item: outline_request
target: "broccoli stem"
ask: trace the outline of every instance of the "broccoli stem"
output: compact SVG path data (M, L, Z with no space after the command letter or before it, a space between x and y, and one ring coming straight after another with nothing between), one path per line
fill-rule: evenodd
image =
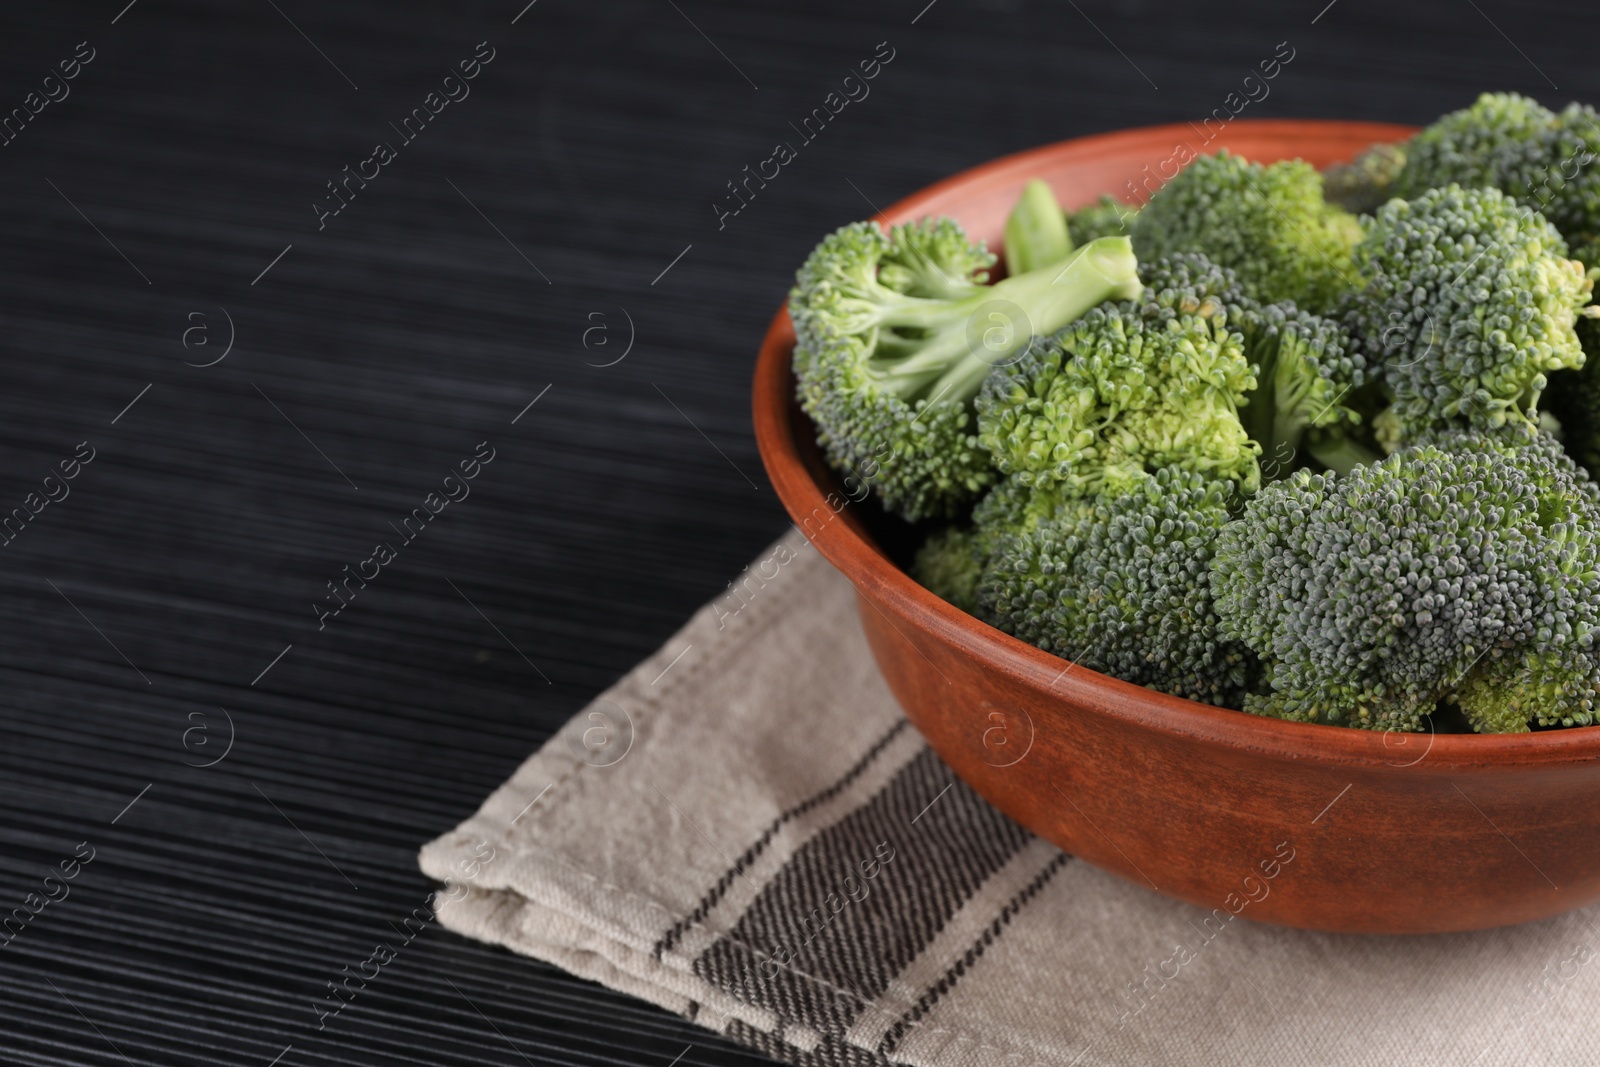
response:
M1066 261L1001 281L959 301L922 300L890 306L880 321L880 328L928 330L931 334L909 357L891 361L874 361L873 370L883 385L907 401L921 396L969 401L991 368L1011 363L1033 337L1052 334L1106 299L1131 299L1143 291L1129 238L1106 236L1071 253Z
M933 395L948 392L969 400L992 368L1013 363L1034 338L1051 335L1107 299L1133 299L1142 291L1130 239L1123 237L1100 238L1070 254L1065 263L1056 263L998 283L987 300L977 301L976 314L997 297L1014 303L1024 311L1024 323L1010 322L1003 310L991 310L990 317L1008 320L998 326L1005 338L991 343L991 332L982 333L981 348L973 349L934 384Z
M1306 451L1322 465L1341 475L1347 475L1358 466L1376 462L1384 457L1342 434L1325 435L1314 430L1307 433L1305 441Z
M1330 401L1313 399L1319 379L1314 369L1307 364L1298 340L1278 335L1257 344L1253 355L1258 363L1260 384L1239 414L1249 436L1261 446L1265 463L1276 473L1270 477L1284 477L1298 465L1292 461L1297 453L1303 451L1331 470L1344 475L1357 466L1382 458L1339 431L1325 432L1317 427L1344 396L1343 390Z
M1005 225L1004 238L1005 261L1008 274L1015 276L1061 262L1073 249L1064 215L1048 184L1035 178L1025 186Z
M1268 344L1255 343L1246 354L1257 369L1257 387L1247 394L1238 411L1240 421L1249 437L1260 445L1265 455L1272 455L1274 441L1280 439L1281 430L1278 423L1275 399L1275 379L1278 353L1277 339L1273 338Z

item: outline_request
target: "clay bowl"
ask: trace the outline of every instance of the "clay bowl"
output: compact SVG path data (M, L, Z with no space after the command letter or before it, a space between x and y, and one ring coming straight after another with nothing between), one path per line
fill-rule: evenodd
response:
M1479 929L1549 917L1600 897L1600 726L1511 736L1385 734L1263 719L1167 696L1068 663L985 625L918 586L882 548L896 535L871 500L853 504L816 450L812 426L793 401L790 321L780 310L765 337L754 381L754 426L767 473L792 518L858 590L861 621L883 675L911 721L959 776L1011 818L1085 861L1164 894L1259 921L1338 932L1413 933ZM893 222L946 213L998 249L1004 218L1026 179L1048 179L1064 206L1075 207L1171 165L1177 145L1202 146L1196 127L1175 125L1082 138L1003 158L953 177L897 203L886 215ZM1263 162L1298 156L1322 167L1411 132L1407 127L1346 121L1240 121L1210 144Z

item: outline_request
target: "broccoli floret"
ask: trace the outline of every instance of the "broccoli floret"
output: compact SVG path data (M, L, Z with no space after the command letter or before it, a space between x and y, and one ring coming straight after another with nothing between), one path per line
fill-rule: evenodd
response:
M1249 296L1263 302L1291 301L1315 313L1330 309L1338 297L1355 285L1350 251L1361 235L1356 217L1324 201L1321 174L1301 159L1263 166L1224 152L1195 159L1151 198L1134 224L1134 247L1142 260L1179 252L1203 252L1216 262L1235 271Z
M999 539L1014 534L1030 532L1054 513L1061 498L1054 491L1033 489L1012 479L1002 479L985 493L973 508L969 524L949 527L931 534L913 558L912 573L918 582L942 598L971 613L976 613L974 604L977 579L989 562Z
M949 603L970 613L974 611L976 585L982 568L973 531L964 527L952 526L936 532L919 548L912 563L911 574L918 583Z
M1063 261L1074 247L1068 232L1066 219L1049 185L1042 180L1034 179L1026 184L1006 223L1004 233L1005 262L1008 273L1014 275L1041 268Z
M1239 421L1236 403L1255 382L1229 315L1243 315L1236 278L1196 253L1140 265L1146 288L1140 300L1102 305L988 380L978 399L980 434L1006 476L973 510L972 552L982 569L976 592L978 617L1040 647L1131 682L1216 705L1237 703L1247 686L1252 660L1240 644L1218 640L1206 569L1212 543L1229 517L1228 504L1259 481L1254 448Z
M1244 307L1256 305L1245 294L1235 272L1219 265L1202 253L1175 253L1156 259L1141 260L1138 269L1144 289L1141 295L1141 312L1148 317L1170 318L1184 312L1193 312L1206 303L1220 303L1231 316L1239 318Z
M1590 265L1600 261L1600 122L1600 116L1591 105L1572 103L1557 114L1532 99L1512 93L1485 93L1470 107L1446 115L1418 134L1405 147L1407 162L1394 188L1398 196L1409 197L1453 183L1466 187L1494 187L1540 213L1567 238L1572 257Z
M1365 359L1343 326L1334 320L1311 314L1286 303L1246 308L1240 320L1248 360L1257 368L1258 386L1247 398L1240 415L1247 432L1262 447L1264 476L1270 481L1301 465L1299 458L1303 451L1328 468L1345 474L1357 464L1374 461L1380 456L1361 442L1357 430L1362 420L1352 405L1355 393L1367 380Z
M1073 662L1171 694L1221 705L1237 704L1249 681L1250 657L1242 645L1218 638L1208 570L1211 549L1230 516L1227 504L1233 487L1190 472L1167 468L1139 476L1120 491L1058 500L1048 517L1034 518L1039 498L1013 492L979 520L978 530L993 533L987 560L977 587L977 615L994 626Z
M1530 622L1514 644L1506 641L1492 647L1451 694L1478 732L1525 732L1531 720L1542 726L1590 725L1595 722L1600 689L1600 650L1594 643L1600 627L1600 491L1551 436L1542 433L1528 444L1506 434L1488 435L1456 431L1431 437L1428 443L1447 451L1476 454L1513 467L1533 486L1538 530L1531 570L1537 594Z
M1263 477L1270 480L1304 464L1301 453L1308 454L1327 467L1341 471L1379 457L1360 440L1361 417L1352 407L1369 377L1363 355L1339 321L1305 312L1288 301L1264 306L1245 296L1234 272L1217 265L1200 253L1182 253L1139 264L1145 288L1140 311L1147 318L1173 318L1212 302L1222 305L1229 327L1241 334L1246 355L1258 383L1241 401L1240 420L1248 435L1260 446Z
M1494 188L1519 197L1542 175L1551 128L1557 117L1535 100L1512 93L1483 93L1472 106L1447 114L1414 136L1405 146L1405 164L1395 184L1394 194L1408 199L1447 185Z
M1559 113L1549 129L1541 168L1524 178L1522 186L1513 193L1543 212L1568 240L1572 256L1590 266L1600 264L1600 114L1589 104L1571 103Z
M1393 408L1380 430L1392 446L1426 431L1455 425L1489 428L1516 424L1530 437L1537 429L1536 406L1550 371L1578 366L1584 357L1573 323L1589 300L1593 284L1579 263L1565 258L1566 244L1545 218L1494 189L1467 189L1453 185L1425 192L1412 201L1393 200L1378 211L1355 255L1365 286L1346 318L1393 395Z
M1128 239L1108 238L1086 245L1060 264L984 285L994 258L948 218L895 227L887 236L870 222L846 226L823 240L800 269L789 303L797 337L794 366L800 403L816 427L819 443L831 465L871 484L887 508L910 520L955 514L995 479L990 461L973 434L972 399L991 367L1010 362L1035 334L1053 332L1102 300L1135 296L1140 288Z
M997 542L1003 537L1031 531L1055 513L1062 497L1053 491L1033 489L1013 479L1002 478L981 497L972 510L969 524L945 528L932 534L914 556L912 572L919 583L969 613L976 613L974 604L977 579L993 556Z
M1264 659L1270 692L1245 696L1245 711L1282 718L1390 730L1418 730L1442 700L1456 701L1479 731L1526 730L1529 719L1581 721L1591 710L1598 673L1587 650L1600 590L1594 539L1574 536L1578 510L1600 515L1585 499L1575 470L1548 437L1520 446L1520 435L1457 432L1443 435L1342 476L1300 471L1258 493L1220 536L1211 570L1222 636L1242 641Z
M1237 404L1256 383L1239 334L1230 328L1225 275L1198 256L1163 265L1142 300L1097 306L1043 343L1031 346L1013 365L1000 368L985 381L977 400L979 439L990 452L999 471L1026 487L1067 496L1114 491L1138 483L1146 472L1169 466L1199 472L1214 480L1234 480L1248 493L1259 483L1257 451L1240 422Z
M1348 163L1334 164L1323 173L1325 197L1329 202L1355 214L1370 213L1395 195L1396 184L1407 160L1407 146L1403 144L1375 144Z
M1083 243L1105 236L1129 236L1139 210L1137 205L1124 203L1107 194L1103 194L1098 200L1067 215L1068 232L1073 241Z

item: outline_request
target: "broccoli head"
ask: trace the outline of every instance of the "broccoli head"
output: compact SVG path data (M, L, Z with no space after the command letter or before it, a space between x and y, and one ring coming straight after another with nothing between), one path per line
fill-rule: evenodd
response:
M1199 472L1214 480L1235 480L1249 492L1259 481L1257 451L1240 422L1237 404L1256 383L1239 334L1230 328L1226 274L1195 255L1160 265L1143 299L1099 305L1043 343L1031 346L1014 364L998 369L985 381L977 400L979 436L1001 473L1029 488L1069 496L1111 491L1140 482L1146 472L1169 466Z
M1567 239L1573 257L1591 266L1600 265L1600 115L1591 105L1571 103L1559 113L1549 128L1542 170L1524 179L1523 187L1514 193L1545 214Z
M1235 271L1247 294L1263 303L1290 300L1311 311L1324 311L1355 284L1350 252L1361 235L1356 217L1325 201L1321 175L1304 160L1283 161L1266 166L1225 153L1197 158L1160 189L1140 212L1133 227L1134 248L1143 260L1180 252L1203 252L1216 262Z
M1229 520L1228 502L1234 487L1192 472L1165 468L1138 477L1115 492L1063 499L999 487L980 505L977 530L989 539L976 592L978 616L998 628L1071 661L1170 694L1221 705L1237 704L1247 685L1251 661L1243 646L1220 638L1212 606L1208 562L1219 532ZM1055 505L1041 516L1045 501Z
M800 403L815 425L819 443L832 466L870 483L889 509L910 520L955 514L994 479L991 461L973 434L972 399L991 368L1012 361L1036 333L1051 333L1105 299L1135 296L1140 288L1128 239L1108 238L1085 245L1064 262L985 285L993 256L970 242L955 221L941 218L895 227L886 235L870 222L846 226L823 240L800 269L789 303L797 334L794 365Z
M1323 172L1325 197L1331 203L1355 214L1370 213L1395 195L1399 178L1406 164L1408 147L1404 144L1375 144L1348 163L1335 164Z
M1138 206L1122 202L1108 194L1102 194L1099 200L1067 214L1067 227L1072 240L1081 244L1104 236L1129 236L1139 210Z
M1541 434L1528 444L1499 435L1455 431L1431 437L1428 443L1450 452L1479 455L1511 467L1530 482L1534 496L1537 531L1530 568L1536 594L1529 622L1519 629L1516 640L1497 643L1473 667L1451 695L1478 732L1525 732L1532 721L1544 726L1590 725L1595 721L1600 689L1600 649L1594 641L1600 626L1600 491L1551 435Z
M1378 211L1355 255L1366 287L1346 317L1393 396L1387 435L1391 444L1403 443L1418 434L1455 425L1490 429L1515 424L1529 437L1537 430L1537 402L1551 371L1580 365L1584 357L1573 323L1589 301L1593 284L1580 264L1566 258L1566 245L1558 232L1541 216L1494 189L1464 189L1453 185L1427 191L1411 201L1393 200Z
M1545 216L1566 238L1573 257L1589 265L1600 261L1600 124L1600 117L1590 105L1572 103L1557 114L1531 99L1512 93L1485 93L1470 107L1446 115L1416 135L1405 147L1406 163L1394 188L1397 195L1409 198L1446 185L1496 188Z
M1410 199L1432 189L1452 185L1494 188L1519 197L1544 173L1549 135L1557 116L1533 99L1513 93L1484 93L1469 107L1447 114L1415 135L1405 146L1405 162L1394 188L1395 195Z
M1247 357L1256 369L1259 385L1247 396L1241 415L1245 429L1262 448L1264 477L1271 480L1298 466L1302 452L1341 474L1379 456L1362 442L1357 430L1362 420L1353 405L1356 391L1367 381L1365 358L1340 322L1297 309L1291 302L1246 307L1239 319Z
M1588 715L1599 676L1587 647L1600 592L1593 539L1575 534L1574 511L1592 509L1575 469L1548 437L1524 444L1517 434L1453 431L1342 476L1299 471L1259 492L1219 537L1211 572L1222 636L1243 641L1263 659L1269 692L1247 695L1244 710L1280 718L1414 732L1442 700L1457 702L1476 730L1526 731L1528 721Z
M951 526L935 532L917 551L911 567L912 577L925 588L949 603L970 613L975 610L975 590L982 566L974 532L963 526Z

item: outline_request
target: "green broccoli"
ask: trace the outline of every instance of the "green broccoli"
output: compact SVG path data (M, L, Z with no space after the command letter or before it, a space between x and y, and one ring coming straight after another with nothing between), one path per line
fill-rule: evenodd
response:
M1572 103L1560 112L1548 132L1542 171L1525 178L1521 189L1514 194L1544 213L1568 241L1572 257L1590 266L1600 265L1600 115L1591 105Z
M1483 93L1472 106L1448 114L1413 136L1405 146L1405 163L1393 187L1396 195L1410 200L1432 189L1452 185L1494 188L1520 198L1534 183L1542 184L1550 132L1557 116L1534 100L1514 93Z
M1139 210L1137 205L1124 203L1107 194L1103 194L1097 201L1067 214L1067 227L1071 240L1082 243L1104 236L1131 236L1131 229Z
M1412 201L1395 199L1376 212L1355 255L1365 288L1351 303L1346 321L1365 346L1369 364L1381 364L1380 373L1394 400L1380 433L1392 447L1426 431L1460 425L1489 428L1515 424L1529 436L1537 430L1537 404L1551 371L1580 365L1584 356L1573 323L1589 300L1593 284L1579 263L1565 258L1566 246L1559 233L1542 217L1494 189L1467 189L1453 185L1425 192Z
M1325 198L1330 202L1354 214L1369 214L1394 196L1398 180L1406 163L1408 146L1404 144L1375 144L1349 162L1331 166L1323 172Z
M1000 539L1011 534L1030 532L1054 513L1061 498L1053 490L1036 490L1014 479L1002 478L974 505L969 524L950 526L934 532L922 545L913 559L912 574L920 584L969 613L976 613L975 597L978 578L989 562Z
M1475 729L1480 732L1525 732L1531 720L1543 726L1591 725L1596 719L1596 703L1600 696L1600 649L1593 643L1600 628L1600 491L1551 436L1542 434L1526 445L1499 435L1484 435L1455 431L1431 438L1430 443L1446 451L1477 454L1513 467L1533 485L1539 531L1531 568L1537 592L1530 631L1514 644L1504 642L1491 648L1451 694Z
M1208 304L1219 304L1234 319L1240 318L1245 308L1258 306L1246 296L1235 272L1217 264L1203 253L1172 253L1157 259L1140 261L1138 269L1144 289L1140 297L1141 313L1148 317L1170 319L1184 313L1191 313Z
M1493 187L1542 214L1567 240L1573 257L1589 265L1600 261L1600 115L1589 105L1573 103L1557 114L1530 98L1511 93L1484 93L1472 106L1446 115L1413 137L1404 147L1407 161L1395 185L1395 194L1409 198L1452 183L1467 187Z
M1042 180L1034 179L1026 184L1006 223L1004 233L1005 264L1008 274L1015 275L1042 268L1064 260L1073 248L1073 243L1068 234L1066 219L1049 185Z
M1376 461L1378 454L1363 444L1357 431L1362 419L1352 405L1367 376L1365 358L1339 322L1299 310L1290 302L1245 308L1238 321L1246 343L1246 356L1257 369L1258 387L1247 396L1240 414L1245 429L1262 448L1264 477L1269 480L1289 473L1303 452L1328 468L1344 474L1360 463Z
M1219 638L1208 571L1211 549L1230 517L1228 503L1235 487L1175 468L1163 468L1105 493L1057 500L1051 493L1018 493L1008 481L990 494L997 501L981 516L976 530L989 539L976 589L977 615L998 628L1068 660L1170 694L1220 705L1238 704L1252 673L1249 654L1242 645ZM1037 516L1043 501L1056 502L1047 517Z
M1514 94L1488 94L1400 145L1375 145L1324 179L1301 160L1263 166L1224 154L1196 159L1140 210L1107 198L1064 214L1044 181L1026 184L1005 225L1006 279L990 285L995 258L946 218L897 227L847 226L823 241L803 266L791 295L797 392L829 464L874 488L886 508L911 521L954 519L925 539L909 570L924 586L975 617L1073 662L1170 694L1287 720L1409 732L1453 721L1485 734L1600 723L1600 486L1600 320L1582 258L1600 258L1600 112L1575 104L1558 114Z
M973 530L962 526L951 526L935 532L917 551L911 567L912 577L925 588L954 606L971 613L975 610L977 584L983 563L976 546L976 536Z
M1247 294L1262 302L1292 301L1313 313L1330 310L1338 298L1356 284L1350 254L1361 233L1356 217L1324 201L1321 174L1301 159L1264 166L1224 153L1197 158L1160 189L1140 212L1133 228L1134 247L1141 259L1152 259L1176 252L1202 252L1217 263L1236 272Z
M871 222L849 225L824 238L799 271L789 302L797 337L793 361L800 403L816 427L819 443L832 466L872 484L887 508L910 520L955 514L995 479L991 461L973 434L972 398L991 368L1014 360L1033 335L1053 332L1105 299L1134 297L1141 289L1128 239L1106 238L1083 246L1062 263L985 285L994 258L980 245L972 245L956 222L941 218L895 227L887 236Z
M1400 731L1417 731L1441 701L1455 701L1478 731L1526 731L1528 721L1583 721L1591 712L1600 674L1589 648L1600 600L1595 539L1586 532L1600 515L1600 498L1548 437L1523 445L1518 434L1453 431L1342 476L1301 471L1262 489L1219 537L1210 573L1223 637L1242 641L1262 658L1268 691L1246 695L1243 710L1284 719Z
M1162 264L1143 300L1097 306L1044 342L1030 346L1015 363L997 369L984 383L977 400L979 442L989 450L999 471L1026 487L1070 496L1113 491L1139 483L1146 472L1169 466L1199 472L1214 480L1236 480L1246 492L1259 484L1258 451L1239 420L1238 404L1256 383L1239 334L1231 330L1225 293L1214 291L1226 277L1198 256Z
M1236 404L1254 380L1228 316L1240 314L1237 280L1200 255L1176 255L1139 268L1146 288L1140 300L1101 305L987 380L978 400L980 433L1006 476L975 506L971 531L944 537L928 549L924 567L967 575L977 565L974 614L1004 631L1080 663L1165 692L1218 704L1237 703L1246 688L1252 661L1241 645L1218 640L1208 581L1209 551L1239 491L1253 489L1258 479L1254 448L1239 421ZM955 564L942 554L952 550L964 553Z

